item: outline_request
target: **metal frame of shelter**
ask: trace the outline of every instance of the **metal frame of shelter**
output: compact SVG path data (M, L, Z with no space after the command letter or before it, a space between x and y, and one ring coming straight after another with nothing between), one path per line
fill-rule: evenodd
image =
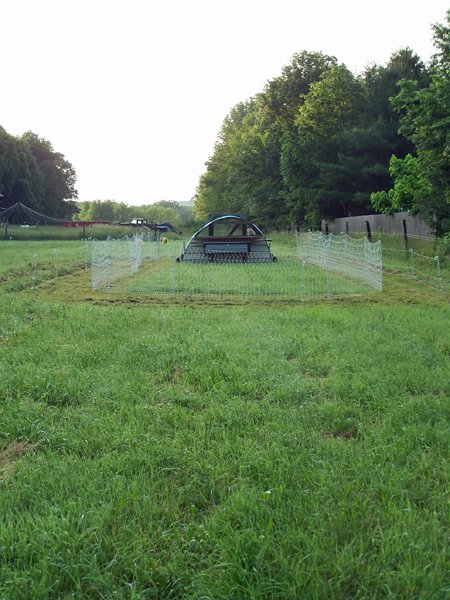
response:
M26 225L45 225L49 224L56 225L60 224L61 220L45 215L34 210L19 202L11 206L0 212L0 222L4 223Z
M202 263L203 262L268 262L276 260L272 253L268 242L259 227L243 216L238 214L215 215L200 229L192 236L183 252L177 260L181 261Z
M28 226L45 225L59 225L62 220L53 218L33 210L22 203L19 202L11 206L0 212L0 223L4 229L4 238L7 239L8 231L8 225L24 225Z

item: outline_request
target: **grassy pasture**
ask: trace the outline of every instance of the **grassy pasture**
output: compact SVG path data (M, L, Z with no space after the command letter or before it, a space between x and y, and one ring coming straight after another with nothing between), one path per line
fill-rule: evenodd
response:
M260 263L196 264L184 262L174 263L172 257L168 256L156 261L144 261L138 275L128 279L125 286L122 281L113 282L112 291L130 294L169 292L173 290L186 295L214 295L218 293L223 297L254 297L258 298L277 297L281 299L290 299L301 300L301 284L305 291L303 295L307 296L316 292L321 296L326 296L327 284L325 273L320 269L310 265L302 267L300 261L292 257L279 257L277 262ZM336 294L340 292L352 294L367 292L368 286L351 279L331 274L329 278L331 288Z
M95 225L83 227L82 226L73 228L59 227L54 225L26 227L15 225L8 225L6 233L1 227L0 234L1 239L4 239L6 234L9 241L76 241L81 240L85 237L100 239L105 239L109 236L118 238L135 233L137 229L122 226L106 225Z
M327 295L327 278L322 270L308 265L302 269L301 263L295 258L296 248L295 236L280 236L272 245L278 259L276 263L248 264L204 264L174 263L174 258L182 252L182 244L178 240L174 246L171 240L157 250L156 242L144 242L144 260L138 274L112 281L109 295L124 298L145 295L157 298L176 291L181 297L218 296L240 303L248 298L274 298L298 301L303 298ZM0 264L0 282L7 291L38 290L40 294L48 293L61 299L72 300L92 297L90 265L91 248L89 242L77 241L67 242L49 240L45 241L10 241L3 244L3 260ZM330 274L328 278L333 294L349 294L368 293L368 286L348 278ZM106 298L105 290L97 295L98 299ZM124 250L127 261L126 246L114 241ZM124 267L129 271L128 262Z
M0 243L0 599L55 598L215 598L448 598L448 485L450 312L446 295L407 280L407 260L392 251L383 294L337 301L272 306L255 303L227 306L195 302L158 304L147 298L120 297L109 303L91 293L82 243ZM48 257L47 268L31 294L32 254ZM64 276L54 277L55 251Z

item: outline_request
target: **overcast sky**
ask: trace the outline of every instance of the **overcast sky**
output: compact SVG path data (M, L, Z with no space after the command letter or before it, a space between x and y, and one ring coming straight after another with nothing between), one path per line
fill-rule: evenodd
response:
M261 91L267 81L280 74L294 53L304 50L319 51L335 56L355 73L371 63L385 63L393 51L408 45L427 62L433 52L431 24L444 21L449 0L309 0L54 0L0 0L0 52L1 60L0 123L10 134L19 135L30 129L45 138L72 163L77 173L79 200L112 199L135 205L155 202L162 199L189 200L195 193L199 178L212 151L223 120L233 106Z

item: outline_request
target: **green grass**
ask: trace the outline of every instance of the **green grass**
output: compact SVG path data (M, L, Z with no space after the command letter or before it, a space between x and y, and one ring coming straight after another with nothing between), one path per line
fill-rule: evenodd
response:
M0 324L0 599L106 598L244 598L448 598L448 486L450 311L443 295L387 274L386 291L373 297L303 305L210 305L120 301L97 305L72 285L89 277L82 269L37 287L34 294L3 291L26 263L28 252L18 246L9 256L9 269L1 265ZM80 259L75 246L57 249L69 264Z
M145 260L136 276L112 282L112 292L125 294L168 293L173 292L186 295L212 295L254 297L260 298L275 297L300 301L304 297L317 295L327 296L327 279L323 270L310 265L304 266L303 271L301 261L292 257L280 257L276 262L258 263L215 263L195 264L186 262L174 263L173 258L168 256L155 261ZM369 291L369 287L354 280L331 274L329 280L330 289L336 294L342 293L353 294Z
M6 233L2 227L0 230L0 238L4 240L6 234L8 241L47 241L51 240L56 241L72 241L81 240L86 237L102 240L109 236L118 238L132 235L137 231L141 232L141 229L137 229L111 225L95 225L91 226L70 228L54 226L55 225L43 226L23 227L15 225L8 225Z
M185 296L214 296L258 299L277 298L281 300L302 301L312 297L325 296L329 297L350 294L367 293L374 290L366 283L332 273L327 276L323 270L315 266L300 261L297 256L297 244L295 236L275 235L271 245L276 261L260 262L216 262L194 263L182 260L175 261L175 257L182 255L183 246L180 241L158 244L154 242L145 242L141 247L143 261L137 273L130 276L128 252L126 245L114 242L107 251L103 243L95 244L94 255L101 257L107 252L111 252L110 277L105 277L107 270L102 260L98 277L103 283L97 289L108 291L108 295L144 295L165 296L170 293Z
M52 241L28 241L24 242L14 241L0 242L0 289L11 291L29 290L44 281L50 280L83 270L88 268L90 263L90 255L87 243L80 241Z

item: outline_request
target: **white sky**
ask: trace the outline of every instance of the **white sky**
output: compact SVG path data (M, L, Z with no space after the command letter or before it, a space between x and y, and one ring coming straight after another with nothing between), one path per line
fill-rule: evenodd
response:
M30 129L47 140L73 164L78 176L79 200L113 199L135 205L155 202L162 199L189 200L194 194L205 163L213 151L215 141L223 120L233 106L261 91L267 81L280 74L295 52L318 51L333 55L357 73L370 63L385 63L393 51L408 45L426 61L433 52L431 24L444 21L448 0L291 0L73 0L0 0L0 50L1 62L0 123L10 134L19 135Z

